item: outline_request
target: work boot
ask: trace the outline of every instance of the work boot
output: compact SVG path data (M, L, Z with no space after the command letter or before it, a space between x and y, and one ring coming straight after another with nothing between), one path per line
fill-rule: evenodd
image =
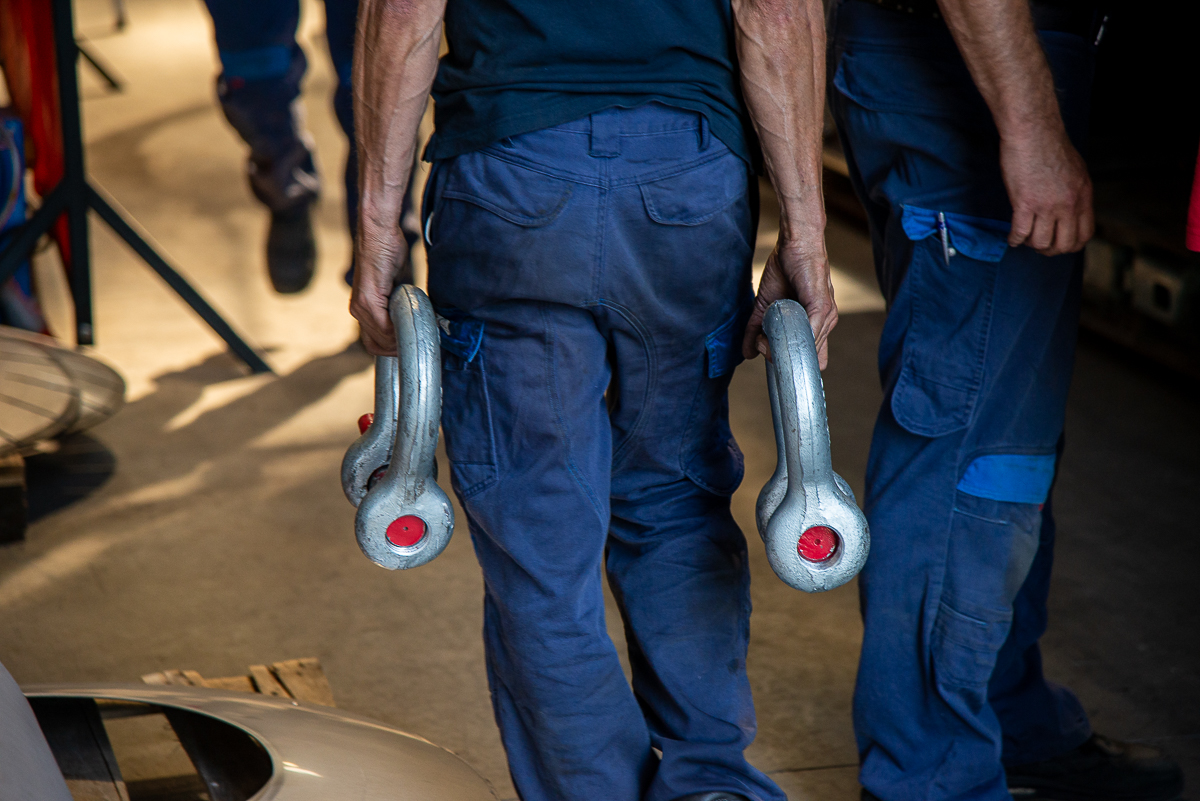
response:
M737 794L722 791L691 794L675 800L678 801L749 801L744 796Z
M1061 801L1171 801L1179 796L1183 789L1183 775L1177 763L1158 749L1143 745L1119 742L1094 733L1091 738L1075 749L1055 758L1024 765L1006 767L1007 783L1010 791L1016 799L1034 798Z
M305 289L313 279L316 263L316 247L311 216L311 203L303 203L287 211L271 213L266 252L268 271L274 289L281 294L297 293Z

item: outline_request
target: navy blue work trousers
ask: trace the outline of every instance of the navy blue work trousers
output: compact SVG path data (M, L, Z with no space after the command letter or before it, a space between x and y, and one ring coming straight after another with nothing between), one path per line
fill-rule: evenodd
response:
M1049 497L1061 449L1065 404L1073 364L1080 295L1080 257L1044 257L1027 247L1006 246L1012 211L999 168L999 133L943 22L886 10L859 0L844 0L832 12L829 96L856 189L868 212L878 277L889 306L878 362L885 393L870 452L865 503L872 534L872 551L860 583L865 632L854 702L854 723L861 755L861 783L883 801L1008 800L1003 766L1037 761L1069 751L1090 736L1089 722L1074 694L1044 679L1038 641L1044 631L1055 527ZM1094 46L1079 34L1038 31L1053 73L1067 130L1079 147L1085 132Z
M283 211L316 198L319 191L319 181L308 141L294 106L308 63L295 38L300 14L299 0L204 0L214 23L215 36L222 69L216 85L224 114L250 148L250 181L256 196L275 211ZM348 217L352 230L357 216L357 170L352 108L351 73L358 1L354 0L325 0L326 37L337 80L333 103L337 118L349 141L349 152L344 176Z
M750 305L756 198L747 166L713 136L699 115L652 103L632 110L610 109L575 122L519 136L434 165L424 207L432 301L448 322L443 332L443 427L454 488L464 508L485 582L484 633L491 698L515 785L524 801L669 801L694 792L724 790L758 801L785 801L781 790L742 756L756 730L746 667L750 602L746 543L730 512L730 496L743 478L742 459L728 426L727 389ZM623 617L633 677L631 688L605 626L604 571Z

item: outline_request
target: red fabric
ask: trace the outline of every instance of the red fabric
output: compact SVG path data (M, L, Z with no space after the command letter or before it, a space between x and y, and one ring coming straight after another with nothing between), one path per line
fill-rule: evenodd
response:
M1186 234L1186 247L1193 251L1200 251L1200 156L1198 156L1190 201Z
M53 34L53 20L51 3L44 0L0 0L0 43L3 51L5 74L10 94L26 128L27 138L31 145L30 160L34 175L34 185L39 195L45 197L62 179L64 172L62 129L59 113L58 85ZM69 265L67 219L65 214L56 221L53 231L65 264Z

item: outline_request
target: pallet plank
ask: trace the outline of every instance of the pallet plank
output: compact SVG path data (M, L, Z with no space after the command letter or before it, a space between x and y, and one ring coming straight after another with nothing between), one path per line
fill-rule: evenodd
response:
M292 697L285 687L281 684L268 667L264 665L251 665L249 669L251 677L259 693L273 697L288 698Z
M233 676L229 677L204 678L203 686L210 688L238 691L250 693L255 693L257 692L253 681L250 676Z
M295 699L325 706L336 707L330 685L317 658L301 658L272 663L271 671L279 681Z

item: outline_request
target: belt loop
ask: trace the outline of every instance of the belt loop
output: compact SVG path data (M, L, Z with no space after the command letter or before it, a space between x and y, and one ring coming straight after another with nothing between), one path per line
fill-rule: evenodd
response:
M591 125L589 147L589 155L600 158L613 158L620 155L620 124L617 112L611 109L607 109L600 112L593 113L589 118Z
M706 116L699 113L699 148L701 152L706 151L711 143L711 136L710 127Z

